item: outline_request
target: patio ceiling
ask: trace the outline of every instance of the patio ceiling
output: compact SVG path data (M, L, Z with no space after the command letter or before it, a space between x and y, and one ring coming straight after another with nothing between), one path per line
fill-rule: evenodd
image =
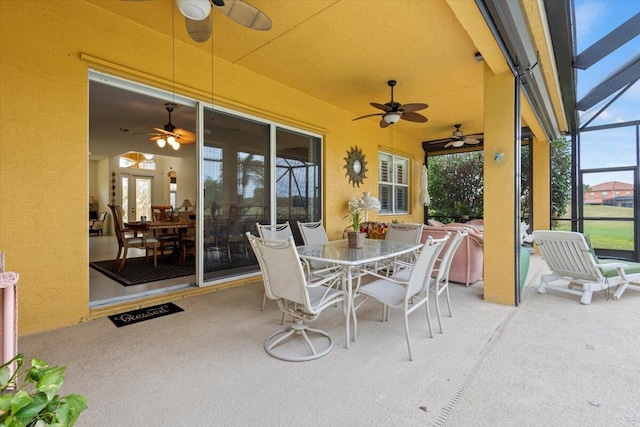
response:
M331 0L282 1L251 0L249 2L267 14L273 22L273 28L266 32L249 30L213 10L213 34L215 55L347 111L355 117L378 112L369 102L386 103L390 98L390 90L386 83L390 78L398 81L393 98L400 103L424 102L430 106L421 112L430 120L426 123L398 122L393 130L408 134L418 142L451 136L454 123L461 123L466 134L483 133L483 86L484 64L474 58L479 50L494 72L507 70L506 65L474 2L367 0L369 1ZM175 18L175 37L210 54L210 43L197 44L190 39L184 27L183 18L171 2L133 1L87 0L94 5L130 19L133 25L141 25L168 35L172 33L171 18ZM368 118L372 126L378 126L379 118ZM167 117L160 111L161 121Z

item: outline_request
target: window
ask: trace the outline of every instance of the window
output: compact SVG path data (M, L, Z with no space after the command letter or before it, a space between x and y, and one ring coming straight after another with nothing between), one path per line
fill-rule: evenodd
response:
M595 193L593 192L592 192L590 193L590 197L593 197L591 198L595 197Z
M609 194L608 193L607 191L602 191L602 193L601 193L603 197L605 197Z
M404 214L409 213L409 159L387 153L379 152L379 197L381 204L380 214Z

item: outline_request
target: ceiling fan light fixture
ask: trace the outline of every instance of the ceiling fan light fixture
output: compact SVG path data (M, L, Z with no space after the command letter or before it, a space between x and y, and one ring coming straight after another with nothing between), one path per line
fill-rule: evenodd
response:
M172 143L174 144L170 144L173 149L177 151L180 147L180 144L177 142Z
M167 139L167 143L172 146L176 143L176 141L175 137L171 136L168 136Z
M166 144L166 143L165 139L161 138L160 137L157 141L157 145L161 148L163 148Z
M397 112L393 112L385 114L383 118L385 122L389 124L393 124L397 123L400 119L401 118L401 114Z
M211 5L209 0L176 0L176 4L181 13L186 17L190 19L199 21L204 19L208 17L210 13L211 9Z

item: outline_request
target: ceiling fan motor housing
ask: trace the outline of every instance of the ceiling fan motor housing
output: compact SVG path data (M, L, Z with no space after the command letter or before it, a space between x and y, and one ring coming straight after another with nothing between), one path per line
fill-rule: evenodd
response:
M175 0L178 7L181 13L186 17L193 20L202 20L208 17L210 13L211 9L211 3L207 0Z

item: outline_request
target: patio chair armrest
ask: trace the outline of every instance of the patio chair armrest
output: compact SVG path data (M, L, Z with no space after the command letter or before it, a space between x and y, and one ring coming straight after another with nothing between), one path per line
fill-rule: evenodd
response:
M312 288L322 286L326 284L328 282L333 281L338 278L342 276L342 271L338 271L331 274L327 276L323 276L322 279L314 281L307 280L307 287Z
M611 268L616 268L620 269L621 268L628 267L628 264L620 262L610 262L612 263L608 263L596 264L598 268L602 269Z
M365 269L361 270L362 276L367 275L369 275L395 283L404 286L406 286L407 283L403 281L399 281L394 279L391 277L379 274L370 270L363 270Z

